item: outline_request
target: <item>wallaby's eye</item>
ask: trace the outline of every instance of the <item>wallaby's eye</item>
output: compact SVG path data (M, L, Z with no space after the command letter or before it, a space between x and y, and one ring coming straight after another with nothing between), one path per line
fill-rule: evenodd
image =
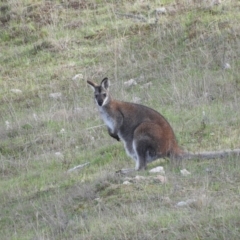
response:
M106 93L104 93L103 95L104 99L106 97Z

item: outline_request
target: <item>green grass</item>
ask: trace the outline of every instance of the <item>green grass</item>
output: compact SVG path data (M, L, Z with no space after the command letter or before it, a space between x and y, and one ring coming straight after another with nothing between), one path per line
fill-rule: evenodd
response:
M92 90L86 85L86 80L99 81L107 76L111 82L111 91L114 98L127 101L139 98L142 104L152 107L162 113L172 125L181 146L193 152L239 148L240 134L239 90L240 86L239 73L240 41L239 37L240 5L238 1L223 1L220 5L211 7L187 1L173 5L175 1L107 1L103 0L79 1L52 1L26 0L16 1L0 1L0 111L0 200L1 204L0 219L0 235L5 239L166 239L239 239L240 230L239 219L240 170L238 157L200 161L183 161L181 168L186 168L192 174L185 177L166 160L150 163L148 169L162 164L166 172L167 182L163 184L146 171L130 174L132 185L122 185L126 178L115 173L118 169L134 167L134 162L126 155L122 143L116 142L109 137L95 106ZM166 7L168 14L159 16L155 24L155 8ZM126 90L124 82L132 78L139 80L137 85ZM68 173L68 169L87 162L91 164L79 170ZM191 199L196 200L187 207L177 207L177 203ZM54 99L48 95L60 92L62 98ZM76 74L83 74L83 79L72 80ZM222 69L223 63L230 63L231 69ZM136 175L144 176L145 180L133 180ZM148 89L144 88L144 83L153 83ZM20 89L22 93L14 93L11 89ZM138 20L140 14L146 21Z

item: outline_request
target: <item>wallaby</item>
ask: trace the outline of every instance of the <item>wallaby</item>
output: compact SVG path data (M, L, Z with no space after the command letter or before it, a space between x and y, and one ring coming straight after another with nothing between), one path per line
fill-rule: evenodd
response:
M238 155L240 154L240 149L230 150L215 152L191 153L183 151L178 145L173 129L165 118L158 112L148 107L138 104L120 101L111 98L109 91L109 82L108 78L104 78L99 85L91 81L86 81L93 89L96 102L101 116L107 126L109 135L119 141L123 141L126 152L136 163L135 170L145 169L147 163L155 160L161 158L169 157L171 159L180 160L184 158L188 159L197 158L203 158L207 159L224 157L232 153Z

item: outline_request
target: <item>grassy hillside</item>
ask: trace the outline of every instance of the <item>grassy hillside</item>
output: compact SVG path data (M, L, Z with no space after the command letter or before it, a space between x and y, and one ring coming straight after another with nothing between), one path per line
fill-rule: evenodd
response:
M110 79L112 97L126 101L135 101L158 110L167 118L173 127L180 145L191 151L215 150L239 148L240 138L240 5L239 0L226 0L215 6L211 1L137 0L133 1L93 0L46 1L34 0L0 0L0 138L0 236L5 239L142 239L239 239L240 231L240 170L239 157L206 161L184 161L181 169L185 168L192 174L184 176L166 160L153 162L148 168L164 165L166 180L163 184L159 175L152 175L147 171L138 172L126 177L116 174L116 170L135 166L133 161L126 156L122 144L109 137L95 106L92 90L86 85L87 80L100 81L106 76ZM68 172L69 168L89 162L83 169ZM134 78L138 84L126 88L124 82ZM123 184L127 179L131 184Z

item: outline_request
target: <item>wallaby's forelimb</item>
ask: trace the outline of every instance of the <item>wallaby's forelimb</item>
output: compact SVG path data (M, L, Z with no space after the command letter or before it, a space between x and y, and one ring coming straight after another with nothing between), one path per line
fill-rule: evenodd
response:
M120 141L120 139L118 135L111 132L111 131L108 127L108 132L110 136L118 141Z

